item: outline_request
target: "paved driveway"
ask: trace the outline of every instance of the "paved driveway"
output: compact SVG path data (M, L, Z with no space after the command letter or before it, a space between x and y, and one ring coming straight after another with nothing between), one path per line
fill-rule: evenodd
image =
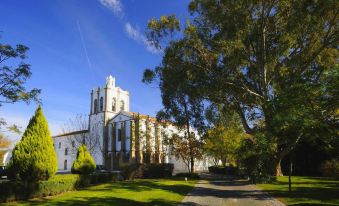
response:
M229 205L236 206L281 206L285 205L264 193L259 189L255 186L247 183L247 181L234 179L227 177L208 175L204 174L203 177L204 180L199 181L196 185L192 192L187 195L183 200L181 206L227 206Z

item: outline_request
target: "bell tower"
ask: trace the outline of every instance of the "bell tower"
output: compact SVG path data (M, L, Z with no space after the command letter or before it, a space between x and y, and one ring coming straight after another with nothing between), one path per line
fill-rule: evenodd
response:
M129 92L120 88L116 86L115 82L115 78L110 75L106 79L106 83L104 87L99 87L91 90L91 105L89 119L89 132L90 138L96 139L92 141L98 140L98 147L96 150L98 154L93 155L97 165L105 164L105 153L106 143L108 138L107 129L107 125L108 121L121 111L129 112L130 107L130 103Z

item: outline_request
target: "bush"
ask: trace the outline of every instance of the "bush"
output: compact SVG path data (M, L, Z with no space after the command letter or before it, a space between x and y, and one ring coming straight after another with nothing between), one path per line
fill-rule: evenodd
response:
M173 172L174 166L173 164L162 163L160 164L132 164L121 168L123 178L126 179L131 180L135 178L164 178L171 177Z
M21 181L12 181L4 182L0 183L0 202L6 202L16 200L28 199L29 198L45 196L53 195L68 191L73 190L77 188L79 184L79 180L80 180L78 175L55 175L55 176L46 181L25 182Z
M220 174L233 175L237 175L237 168L232 166L211 166L209 167L208 168L209 172L211 173Z
M159 164L151 164L147 165L147 169L144 172L144 178L166 178L171 177L173 172L174 166L173 164L163 163Z
M69 191L88 186L90 184L95 184L107 182L115 182L117 179L117 174L111 173L99 173L101 174L82 175L72 174L60 175L56 175L46 181L27 182L17 181L12 181L4 182L0 183L0 202L7 202L17 200L22 200L37 197L42 197L59 194L64 192Z
M339 178L339 161L335 159L331 159L333 160L328 160L323 163L320 168L320 171L323 176L328 177L332 177Z
M72 166L71 171L72 173L79 174L84 174L84 175L92 173L95 169L96 166L94 161L86 146L85 145L81 145L78 149L77 153L77 157Z
M179 177L187 177L189 179L200 179L200 176L196 173L178 173L174 176Z
M28 181L47 180L55 174L57 170L57 160L53 145L53 141L48 128L48 124L44 115L41 107L39 106L34 115L30 120L28 125L23 135L21 140L15 147L12 153L12 157L10 161L8 166L8 170L9 178L14 179L16 178L22 180Z

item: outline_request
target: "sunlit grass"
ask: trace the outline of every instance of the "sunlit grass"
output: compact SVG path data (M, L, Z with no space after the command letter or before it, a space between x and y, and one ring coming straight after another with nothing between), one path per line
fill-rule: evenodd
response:
M189 181L185 182L184 180L164 179L156 180L142 179L128 182L108 183L90 187L77 191L68 192L54 197L41 198L22 202L11 203L11 205L59 205L63 206L68 205L121 205L175 205L183 199L184 195L191 191L194 187L195 181Z
M283 202L288 205L339 205L339 180L333 180L324 178L308 177L292 177L292 191L290 194L288 191L288 177L278 177L278 181L270 184L258 184L258 186Z

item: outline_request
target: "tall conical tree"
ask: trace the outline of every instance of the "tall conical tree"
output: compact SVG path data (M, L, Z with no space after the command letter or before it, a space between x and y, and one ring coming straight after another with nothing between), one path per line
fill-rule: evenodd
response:
M34 116L30 120L28 125L23 135L21 140L15 147L12 154L12 157L9 164L9 168L10 176L17 177L23 180L31 181L40 180L47 180L56 173L57 169L57 160L53 145L53 141L48 128L48 124L46 119L43 113L41 106L39 106L36 111Z
M91 155L86 146L87 145L81 145L78 149L77 156L76 160L73 162L72 169L72 173L83 174L88 174L92 173L95 169L96 165Z

